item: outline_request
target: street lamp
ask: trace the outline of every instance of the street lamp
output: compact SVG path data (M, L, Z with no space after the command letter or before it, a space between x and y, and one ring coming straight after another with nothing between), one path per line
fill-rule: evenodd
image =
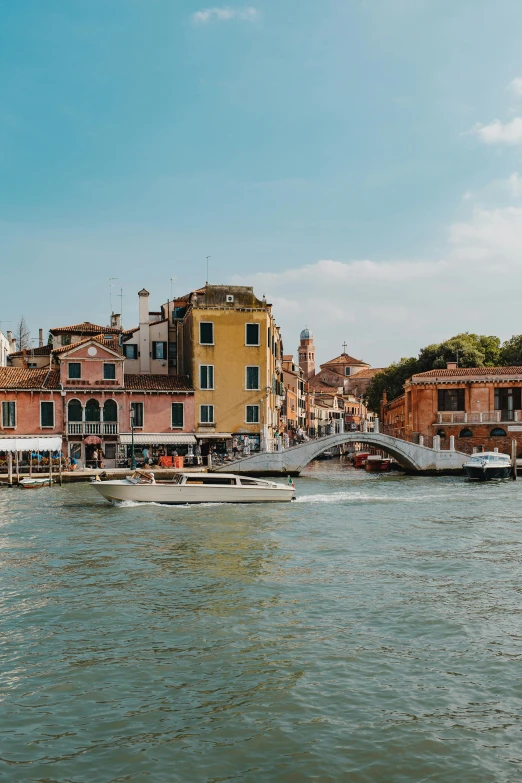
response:
M135 470L137 466L135 457L134 436L135 409L131 405L130 412L131 434L131 466L132 470Z

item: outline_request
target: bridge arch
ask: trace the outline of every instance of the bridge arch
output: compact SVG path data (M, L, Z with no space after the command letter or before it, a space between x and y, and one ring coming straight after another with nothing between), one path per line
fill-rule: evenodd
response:
M328 436L315 440L311 440L280 452L268 453L261 452L217 468L221 472L231 471L241 473L253 473L269 475L286 474L298 475L310 461L329 448L347 443L360 443L380 449L396 459L399 464L407 470L418 472L435 472L461 470L463 460L467 455L450 450L439 451L379 433L348 432Z

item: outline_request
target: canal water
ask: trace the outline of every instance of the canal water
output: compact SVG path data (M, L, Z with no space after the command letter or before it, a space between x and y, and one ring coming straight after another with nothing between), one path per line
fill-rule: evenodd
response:
M459 478L423 478L365 474L336 462L312 464L297 482L298 502L284 505L177 507L109 505L86 484L31 491L0 489L0 613L1 781L48 783L218 783L300 783L304 781L364 783L499 783L522 780L522 482L476 485Z

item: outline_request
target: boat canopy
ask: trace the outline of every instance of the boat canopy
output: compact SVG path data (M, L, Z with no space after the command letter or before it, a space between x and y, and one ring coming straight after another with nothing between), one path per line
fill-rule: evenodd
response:
M62 445L62 437L19 437L17 438L0 438L0 452L32 452L61 451Z

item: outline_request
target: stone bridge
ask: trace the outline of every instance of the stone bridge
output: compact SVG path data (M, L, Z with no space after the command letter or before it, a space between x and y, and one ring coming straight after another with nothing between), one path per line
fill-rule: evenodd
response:
M214 471L264 475L298 475L310 461L329 448L348 443L359 443L382 450L395 459L407 472L423 473L427 474L461 472L463 462L468 458L467 454L452 450L438 450L415 444L380 433L370 432L347 432L327 436L314 440L310 440L282 451L272 452L260 452L215 468Z

